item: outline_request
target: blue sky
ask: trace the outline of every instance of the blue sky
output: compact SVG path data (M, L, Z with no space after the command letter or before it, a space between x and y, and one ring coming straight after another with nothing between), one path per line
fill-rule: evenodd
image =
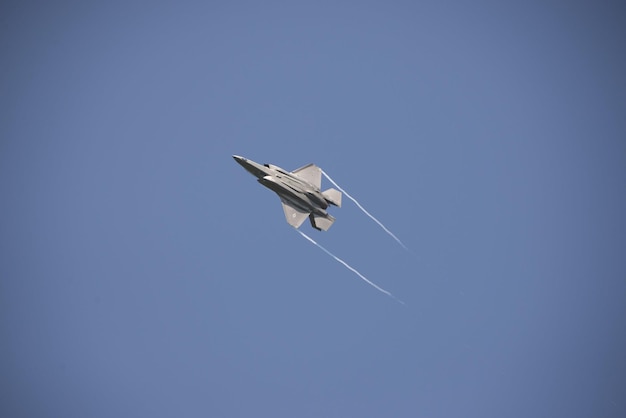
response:
M4 2L0 8L0 321L0 415L8 417L171 417L350 417L433 417L626 416L626 157L624 11L614 2L316 2L182 2L147 4L139 2ZM331 213L338 219L328 232L313 231L306 222L301 230L405 302L405 307L377 291L304 239L285 223L279 200L232 160L232 153L293 169L314 161L411 248L407 253L349 201Z

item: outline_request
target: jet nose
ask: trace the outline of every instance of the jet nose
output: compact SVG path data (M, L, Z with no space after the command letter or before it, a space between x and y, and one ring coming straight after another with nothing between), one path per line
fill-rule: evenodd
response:
M247 159L241 156L235 155L232 156L236 162L247 170L250 171L250 167L252 166L251 162Z

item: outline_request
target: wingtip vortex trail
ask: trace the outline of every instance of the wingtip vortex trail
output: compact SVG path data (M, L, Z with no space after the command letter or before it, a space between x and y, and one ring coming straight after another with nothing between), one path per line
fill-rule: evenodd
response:
M355 269L349 265L343 260L333 254L324 247L318 243L310 237L298 229L294 228L300 235L319 248L327 254L343 265L348 269L354 273L367 283L376 289L383 293L392 298L401 304L406 306L406 304L401 300L388 291L380 287L368 279Z
M407 246L394 234L387 228L376 218L371 214L353 197L342 188L323 170L321 171L325 178L331 182L334 186L353 202L357 205L357 207L376 223L390 236L401 246L407 251L411 252Z

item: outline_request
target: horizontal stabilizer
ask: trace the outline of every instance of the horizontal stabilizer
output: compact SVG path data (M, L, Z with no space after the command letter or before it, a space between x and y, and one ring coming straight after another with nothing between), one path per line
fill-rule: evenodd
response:
M334 188L330 188L322 193L325 199L330 203L338 207L341 207L342 197L342 193L335 189Z
M335 220L335 218L330 215L322 216L311 213L309 217L312 227L316 229L322 231L320 230L327 231L331 227Z

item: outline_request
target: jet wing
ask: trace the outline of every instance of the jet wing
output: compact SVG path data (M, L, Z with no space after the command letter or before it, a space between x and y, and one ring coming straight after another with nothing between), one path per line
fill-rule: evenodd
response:
M284 212L285 213L286 221L295 228L299 228L304 221L309 216L309 212L304 212L299 209L294 207L286 200L281 197L281 201Z
M311 184L319 189L321 186L321 169L314 164L310 163L310 164L304 166L293 171L292 174L293 174Z

